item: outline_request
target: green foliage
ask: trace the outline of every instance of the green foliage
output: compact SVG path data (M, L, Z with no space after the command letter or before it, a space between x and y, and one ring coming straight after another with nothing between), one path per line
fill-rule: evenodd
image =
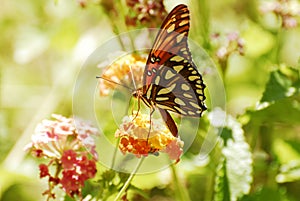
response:
M227 146L227 143L230 138L232 140L233 139L232 132L231 130L225 127L222 131L221 134L221 138L222 138L224 142L224 146Z
M280 167L280 171L276 178L277 182L280 183L284 183L288 182L299 181L300 179L300 161L298 160L293 160L295 161L290 161L286 164L285 164Z
M266 85L265 92L264 92L262 97L261 102L269 102L278 101L285 98L295 95L298 95L299 91L300 87L299 89L300 77L299 79L300 74L299 70L291 68L286 68L286 67L281 70L271 71L269 80Z
M296 133L295 129L299 127L300 123L299 114L300 114L299 83L299 70L295 68L290 68L283 66L270 72L270 76L265 88L261 101L258 105L257 109L253 110L249 110L240 119L249 119L243 128L252 142L253 149L259 149L265 154L264 158L256 158L254 167L257 175L271 178L266 180L269 184L257 178L254 186L258 185L259 181L266 185L251 196L246 196L241 200L291 200L299 195L295 192L290 194L291 198L287 198L287 192L282 188L278 191L273 186L279 183L285 183L288 188L290 182L299 182L299 165L297 165L300 157L299 150L299 137ZM265 171L269 173L261 175Z
M112 199L113 197L117 195L125 184L128 179L130 175L125 173L120 172L116 172L113 170L107 170L103 172L102 172L99 179L98 180L93 182L86 186L85 185L84 192L88 193L87 194L85 194L93 197L97 197L97 199L106 200ZM135 186L131 184L126 190L126 195L127 195L129 191L133 196L137 196L140 198L147 199L149 198L148 194L151 192L146 192Z
M261 200L261 201L265 200L284 201L288 201L288 200L292 201L295 199L291 199L286 196L286 192L285 190L281 188L277 189L274 189L266 187L261 187L263 188L259 188L256 193L253 194L248 196L244 196L241 200L242 201L254 201Z
M0 190L0 200L3 201L16 201L20 200L20 198L25 201L39 200L43 199L41 193L43 188L37 179L24 176L23 174L19 174L2 169L0 171L0 178L1 176L0 185L1 189Z
M196 172L191 172L187 177L187 182L188 180L187 186L189 186L188 191L191 200L209 200L209 196L212 196L207 194L206 195L206 190L207 190L211 188L210 183L213 183L209 181L212 178L205 176L206 175L202 172L198 172L194 171ZM207 171L207 175L209 175L211 173Z
M41 198L39 194L35 193L33 193L37 187L36 185L30 184L25 182L23 183L16 183L10 186L3 192L2 193L1 201L8 201L8 200L12 201L16 201L20 200L21 197L22 199L22 201L28 201L37 200Z
M214 200L219 201L229 201L230 199L230 193L229 184L226 167L226 161L224 158L220 160L220 163L217 169L216 170L216 174L215 189L215 193Z

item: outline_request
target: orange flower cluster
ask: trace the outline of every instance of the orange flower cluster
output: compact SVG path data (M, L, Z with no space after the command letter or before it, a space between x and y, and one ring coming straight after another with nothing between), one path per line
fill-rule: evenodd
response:
M121 125L119 129L116 131L115 136L120 138L119 149L125 154L126 152L134 154L138 157L145 156L149 154L158 154L158 152L162 152L168 154L171 160L179 161L180 157L182 153L182 148L184 143L178 138L174 137L161 119L154 119L152 118L150 123L150 116L145 114L141 114L141 112L135 112L135 114L129 116L125 116Z
M122 84L123 85L129 87L134 85L134 83L141 84L143 75L144 67L146 62L146 58L142 57L142 56L130 54L123 57L113 63L105 68L99 80L99 89L100 96L106 96L109 94L110 90L115 89L117 85L116 83ZM109 80L111 81L106 81Z

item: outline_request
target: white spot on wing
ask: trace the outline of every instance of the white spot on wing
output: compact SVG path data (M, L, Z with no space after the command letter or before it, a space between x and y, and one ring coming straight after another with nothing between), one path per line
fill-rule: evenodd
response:
M182 20L179 24L179 26L183 26L189 23L189 20Z
M184 67L183 65L176 65L178 66L173 66L173 68L176 72L180 72Z
M176 38L177 42L177 43L181 42L181 41L184 37L184 33L179 34Z
M195 91L199 94L203 94L203 90L198 89L198 90Z
M177 55L173 57L170 59L170 61L181 62L184 58Z
M195 81L194 80L198 79L198 76L190 76L187 78L191 81Z
M187 13L185 13L181 15L181 18L184 18L189 16L189 14Z
M180 98L176 98L175 97L174 102L180 105L185 106L186 105L184 101L183 102Z
M170 79L176 75L177 74L175 74L170 70L168 70L165 75L165 79L168 79L166 80Z
M195 115L195 112L191 111L188 111L188 114L191 115Z
M181 112L179 113L186 115L187 113L183 110L180 108L176 106L173 107L177 110L179 111L177 112Z
M165 96L163 97L156 97L156 100L159 101L164 101L169 100L169 97Z
M172 24L171 26L167 28L167 33L169 33L173 31L174 31L175 27L175 24Z
M193 98L193 96L187 93L183 93L183 96L187 98Z
M190 88L187 84L182 84L181 87L182 90L188 91Z
M157 75L155 79L155 84L158 85L159 85L160 80L160 76Z
M189 104L190 102L190 106L191 104L194 108L201 109L201 107L197 104L193 102L190 101Z

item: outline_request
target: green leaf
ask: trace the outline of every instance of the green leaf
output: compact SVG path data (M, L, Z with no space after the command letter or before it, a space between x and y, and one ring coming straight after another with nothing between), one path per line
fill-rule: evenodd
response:
M281 188L277 189L266 187L261 187L263 188L259 188L258 191L250 195L245 196L239 201L291 201L291 199L288 199L286 196L286 191Z
M225 158L220 159L220 163L217 169L215 183L215 195L214 200L217 201L225 201L230 200L230 196L229 183L227 176L226 166L226 162Z
M288 163L281 166L279 174L276 177L276 181L279 183L283 183L295 181L299 181L300 179L300 160L289 161Z
M212 185L209 185L212 183L210 178L211 172L208 171L206 172L199 171L197 168L195 172L189 172L191 173L187 175L187 184L188 188L187 189L189 194L190 200L194 201L195 200L207 200L206 196L208 191L212 190Z
M298 91L299 93L299 71L295 69L289 68L282 68L282 69L271 72L269 80L266 85L266 86L265 90L261 99L261 102L271 102L283 99L284 98L289 97L293 95Z
M277 155L276 156L277 161L281 164L288 163L289 161L300 160L300 156L298 152L288 143L279 136L276 138L274 138L272 146L272 152Z
M4 190L2 190L1 194L0 201L20 201L18 200L26 201L39 200L43 200L44 198L38 193L42 192L39 185L38 184L33 182L29 180L29 181L22 182L18 182L14 183L9 186Z
M290 85L284 78L285 78L284 75L277 71L273 72L271 72L269 81L268 81L265 92L263 94L263 98L262 96L261 102L270 102L276 100L281 99L286 97L287 89Z
M232 131L230 129L226 128L224 128L221 133L221 136L224 142L224 145L227 146L227 142L229 139L233 139L232 135Z
M287 142L294 150L300 154L300 142L298 141L295 140L297 139L293 140L286 140L286 144Z

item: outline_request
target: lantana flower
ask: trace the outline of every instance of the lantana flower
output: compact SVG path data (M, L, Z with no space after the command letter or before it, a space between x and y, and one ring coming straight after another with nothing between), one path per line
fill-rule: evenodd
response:
M244 53L244 41L240 36L238 32L231 32L227 34L226 33L226 37L224 37L217 33L213 35L212 34L212 39L217 42L219 47L217 51L216 50L216 55L219 60L227 60L230 55L235 52L240 53L238 54L243 55Z
M222 35L218 33L213 34L211 38L212 38L213 43L215 43L216 51L216 58L218 61L220 65L223 72L224 74L227 70L227 64L229 59L232 54L236 54L237 53L240 55L244 55L244 41L240 36L238 32L231 32L225 35Z
M140 84L142 83L142 80L144 68L146 62L146 58L138 55L131 54L123 57L119 59L104 69L100 79L99 80L99 90L100 96L107 96L111 90L115 89L117 85L116 83L123 84L121 85L127 86L131 86L135 83Z
M165 126L164 122L160 119L151 118L151 123L150 120L150 116L146 114L142 114L141 112L134 112L132 115L124 117L119 129L115 132L115 137L120 138L119 148L122 153L131 153L137 156L137 157L146 156L149 154L157 154L160 152L168 154L170 159L178 162L183 151L182 148L185 143L178 138L174 137L167 127Z
M35 157L41 158L45 158L50 161L46 164L39 164L40 174L40 178L48 178L48 185L49 189L44 192L43 194L48 196L48 199L52 198L55 199L55 195L53 192L53 188L58 185L71 197L77 196L81 197L81 190L86 180L94 177L97 171L96 168L96 161L98 157L97 153L95 150L95 144L92 135L98 135L98 130L84 121L76 120L76 124L74 118L67 118L56 114L52 114L53 120L44 120L36 127L35 132L32 136L32 142L26 146L26 150L30 150ZM50 170L52 164L56 169L53 175Z
M273 13L281 19L281 27L289 29L290 28L294 28L298 26L298 22L300 14L300 5L299 1L295 0L277 0L273 1L262 1L259 8L262 14L270 13L271 12Z
M166 17L167 13L164 6L163 1L163 0L148 1L132 0L126 0L126 3L129 9L128 15L126 17L126 25L131 26L143 25L144 26L150 28L155 28L159 26L164 18Z

